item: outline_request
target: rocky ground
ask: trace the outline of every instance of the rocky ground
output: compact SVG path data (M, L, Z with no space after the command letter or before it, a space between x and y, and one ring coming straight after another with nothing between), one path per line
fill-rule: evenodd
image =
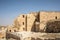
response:
M9 33L13 35L10 36L14 35L14 37L17 36L21 39L13 39L11 38L7 40L27 40L31 38L34 40L46 40L44 39L49 40L47 39L51 40L49 39L54 40L60 40L60 33L44 33L36 32L38 33L34 32L27 32L23 31L25 32L21 32Z

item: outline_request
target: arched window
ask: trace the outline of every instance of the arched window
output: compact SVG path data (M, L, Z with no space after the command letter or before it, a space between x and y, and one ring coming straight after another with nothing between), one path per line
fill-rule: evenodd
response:
M23 17L24 19L24 14Z
M11 32L11 30L8 31Z
M24 21L23 24L24 26Z
M54 18L57 19L57 16Z

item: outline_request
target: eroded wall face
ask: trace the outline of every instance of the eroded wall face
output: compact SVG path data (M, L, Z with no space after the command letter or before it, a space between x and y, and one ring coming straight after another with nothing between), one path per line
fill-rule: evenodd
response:
M60 21L59 18L60 20L60 15L59 17L60 13L60 12L40 12L40 30L41 30L45 29L46 23L49 21L54 21L55 20Z
M15 24L16 26L15 27L19 28L19 31L41 31L45 31L46 27L45 29L46 25L46 23L49 21L56 21L54 20L60 21L59 18L60 20L60 12L49 12L44 11L40 12L32 12L29 14L25 14L27 15L23 14L18 17L17 18ZM40 30L38 30L38 29L39 29Z

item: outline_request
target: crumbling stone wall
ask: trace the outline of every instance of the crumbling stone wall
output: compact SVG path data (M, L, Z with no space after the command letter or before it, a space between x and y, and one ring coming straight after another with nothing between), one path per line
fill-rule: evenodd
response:
M47 30L50 31L50 30L56 30L55 32L57 31L57 27L60 27L58 26L60 23L58 24L57 22L54 22L54 21L60 21L60 16L59 15L60 15L60 12L40 12L40 29L44 31L47 31ZM46 28L46 25L51 24L49 26L47 26L49 29ZM53 21L54 23L52 24ZM54 26L51 25L54 25ZM54 27L54 26L56 26ZM56 27L56 29L55 28ZM50 22L50 23L49 23ZM48 24L47 24L48 23ZM58 30L59 30L59 29Z
M18 31L26 31L26 15L23 14L19 16L15 19L14 24L14 26L20 30Z
M15 20L14 25L15 25L15 27L17 27L19 29L19 31L35 31L36 32L38 30L39 32L45 32L46 31L46 25L47 25L47 22L50 22L50 21L55 21L55 20L60 21L59 19L60 19L60 12L53 12L53 11L41 11L41 12L31 12L30 14L23 14L17 17L17 19ZM39 30L38 29L39 29Z

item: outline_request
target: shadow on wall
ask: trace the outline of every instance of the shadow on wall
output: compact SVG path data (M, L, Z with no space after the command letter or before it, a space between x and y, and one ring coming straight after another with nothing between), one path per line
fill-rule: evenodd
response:
M36 18L31 29L32 32L39 32L40 31L39 22L40 24L39 13L36 17Z
M39 25L36 25L32 27L31 30L33 32L39 32L40 28L39 30Z

